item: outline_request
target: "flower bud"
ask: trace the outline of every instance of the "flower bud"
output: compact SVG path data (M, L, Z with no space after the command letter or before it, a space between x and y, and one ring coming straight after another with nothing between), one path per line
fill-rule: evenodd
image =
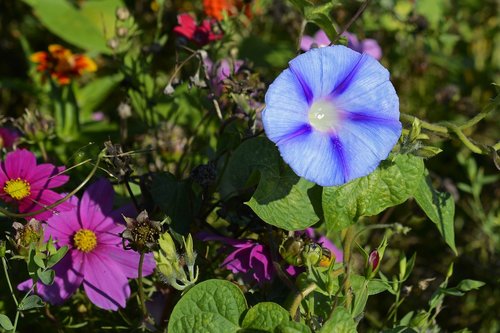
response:
M185 257L186 265L189 266L194 266L197 254L196 253L193 249L193 240L191 234L188 234L187 239L183 238L184 242L185 252Z
M380 255L378 251L379 250L373 250L370 254L367 261L366 266L366 275L367 279L370 279L374 277L378 271L379 267L380 259Z
M301 255L304 248L304 240L299 237L287 237L282 243L279 248L279 252L283 259L289 264L295 266L303 266L303 259Z
M42 225L39 221L35 219L31 219L26 225L15 221L12 225L16 232L14 238L15 245L18 252L21 256L27 256L29 251L30 246L33 242L38 244L43 241L43 230Z
M127 227L121 235L123 239L128 241L126 247L136 251L145 253L153 251L157 245L161 230L160 222L156 221L150 220L146 211L144 210L135 218L124 217Z
M377 250L375 250L370 253L370 255L368 261L370 267L374 272L378 267L380 258Z
M26 110L25 114L18 120L17 125L21 131L23 131L28 141L35 142L41 142L54 136L54 132L55 124L53 119L49 115L43 114L37 110L33 112Z
M125 7L120 7L118 8L117 8L115 13L117 20L121 21L125 21L126 20L130 17L130 13L128 9Z
M312 242L305 245L301 255L306 266L316 266L320 261L322 257L323 253L322 247L319 244Z
M161 236L159 240L159 244L160 248L162 251L165 258L165 259L170 261L177 260L178 256L175 244L169 232L164 232Z
M120 181L132 174L133 170L131 164L132 160L129 153L124 153L120 144L113 144L110 140L104 143L106 149L105 154L105 160L108 164L110 166L110 170L116 178Z
M181 256L178 255L175 244L171 236L167 231L159 239L160 250L155 252L154 255L157 265L157 269L164 281L173 287L178 290L184 290L195 284L198 278L199 271L195 264L196 254L193 249L193 241L191 235L188 235L187 239L184 240L185 253ZM189 277L186 273L185 266L187 266Z

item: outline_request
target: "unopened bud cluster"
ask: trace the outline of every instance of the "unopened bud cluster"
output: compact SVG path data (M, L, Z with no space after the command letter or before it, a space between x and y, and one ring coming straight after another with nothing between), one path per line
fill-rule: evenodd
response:
M180 254L177 251L175 243L169 232L165 232L159 239L160 250L155 252L154 255L157 265L157 269L164 281L173 287L178 290L184 290L195 284L198 278L199 270L195 263L197 254L193 249L193 241L191 235L188 235L187 238L183 238L184 253Z

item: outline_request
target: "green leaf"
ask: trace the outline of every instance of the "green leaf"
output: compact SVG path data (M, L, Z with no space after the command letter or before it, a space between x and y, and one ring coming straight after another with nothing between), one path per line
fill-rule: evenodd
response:
M6 315L2 314L0 314L0 326L4 329L8 331L15 329L11 321Z
M45 261L44 263L45 256L44 254L40 252L36 252L36 253L33 258L34 263L39 267L41 268L45 268Z
M245 316L242 323L243 328L260 330L269 331L273 331L277 326L290 320L290 317L288 312L278 304L270 302L263 302L257 304L248 311Z
M81 117L83 121L89 120L92 112L96 111L100 104L107 99L109 95L118 85L123 80L123 76L120 72L119 74L111 75L96 79L90 82L83 88L77 92L77 100L80 107Z
M67 0L49 0L37 1L31 0L26 2L32 6L35 14L44 26L50 31L67 42L76 46L90 51L94 51L109 54L113 53L111 49L106 46L107 38L106 34L114 33L114 13L117 7L123 5L121 0L94 1L90 0L85 2L80 9L72 5Z
M469 279L465 279L460 282L456 288L462 291L466 292L471 290L475 290L480 288L485 285L485 283L481 281L473 280Z
M313 183L299 177L287 166L285 172L277 178L273 178L265 182L260 182L257 190L247 204L248 204L259 217L267 223L288 230L302 230L316 223L320 220L313 204L321 201L321 188Z
M259 186L279 177L280 156L278 151L274 144L266 138L262 137L256 137L242 143L233 153L227 165L221 180L220 191L222 198L227 199L242 192L250 187L255 185L255 182L248 181L255 172L260 172L260 182Z
M51 268L52 267L56 264L65 256L68 251L68 246L64 246L60 248L56 251L56 252L48 258L47 263L47 268Z
M431 221L435 223L444 240L453 251L457 254L454 237L454 219L455 205L453 199L449 193L435 191L427 171L424 174L420 179L413 195L417 203L427 215Z
M40 297L36 295L31 295L27 297L19 304L18 310L23 311L35 308L43 307L44 303Z
M382 331L382 333L416 333L418 332L413 329L409 327L399 326L394 328Z
M37 275L39 279L43 284L48 285L52 285L53 281L54 283L55 271L51 269L46 270L42 270L40 267L37 271Z
M246 301L242 292L237 286L228 281L212 279L201 283L195 286L186 293L179 301L174 308L168 324L168 332L173 333L193 332L208 333L231 333L236 332L240 329L239 324L239 319L241 315L247 308Z
M323 29L331 41L335 39L337 35L334 22L332 20L331 16L332 11L336 4L335 1L329 1L323 5L315 6L309 6L304 8L304 15L307 20L316 24L322 29Z
M360 289L354 289L354 304L352 312L352 316L355 317L359 316L364 310L368 299L368 281L365 281L362 285Z
M175 176L169 173L154 174L151 189L151 193L153 200L160 208L163 212L171 218L172 222L171 226L177 233L185 234L189 231L189 227L199 207L199 200L192 191L191 184L188 180L177 180Z
M343 307L337 307L333 312L331 318L324 324L319 333L351 333L356 332L356 325L353 319L349 313L348 310Z
M323 195L322 200L325 219L326 224L329 231L338 231L347 227L353 224L362 216L370 216L378 214L387 208L403 203L413 194L424 171L424 164L421 158L411 155L397 155L393 161L388 160L382 161L378 168L370 174L364 177L359 178L341 186L323 188Z
M281 159L278 150L272 142L263 137L257 137L243 142L234 152L229 161L221 181L220 190L222 197L228 198L244 191L254 186L258 179L257 175L260 174L258 185L252 197L247 203L259 217L269 224L288 230L301 230L318 222L321 208L312 204L320 202L321 188L310 182L299 177L287 166L280 168Z
M367 286L368 295L374 295L385 291L389 289L391 285L387 282L382 280L371 280L369 281L368 282L368 288ZM351 277L351 283L353 290L361 290L366 281L366 279L363 275L353 274Z
M311 329L306 325L305 324L300 322L288 321L288 322L280 324L275 328L274 333L311 333Z

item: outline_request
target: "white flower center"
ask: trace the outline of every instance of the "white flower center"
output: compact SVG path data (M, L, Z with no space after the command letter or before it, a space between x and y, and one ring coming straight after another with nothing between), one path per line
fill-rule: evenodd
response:
M338 110L335 107L331 101L320 100L313 103L310 107L308 117L310 125L316 129L316 130L324 132L333 131L338 124L340 119Z

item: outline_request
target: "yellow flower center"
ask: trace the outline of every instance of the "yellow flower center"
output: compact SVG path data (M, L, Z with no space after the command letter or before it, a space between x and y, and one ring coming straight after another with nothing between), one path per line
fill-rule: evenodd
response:
M14 199L17 200L21 200L27 197L31 194L30 189L30 185L27 181L23 179L18 178L16 179L12 179L7 181L4 186L4 191Z
M86 229L80 229L74 236L73 238L74 246L79 250L86 253L92 251L97 245L97 239L95 234L93 231Z

